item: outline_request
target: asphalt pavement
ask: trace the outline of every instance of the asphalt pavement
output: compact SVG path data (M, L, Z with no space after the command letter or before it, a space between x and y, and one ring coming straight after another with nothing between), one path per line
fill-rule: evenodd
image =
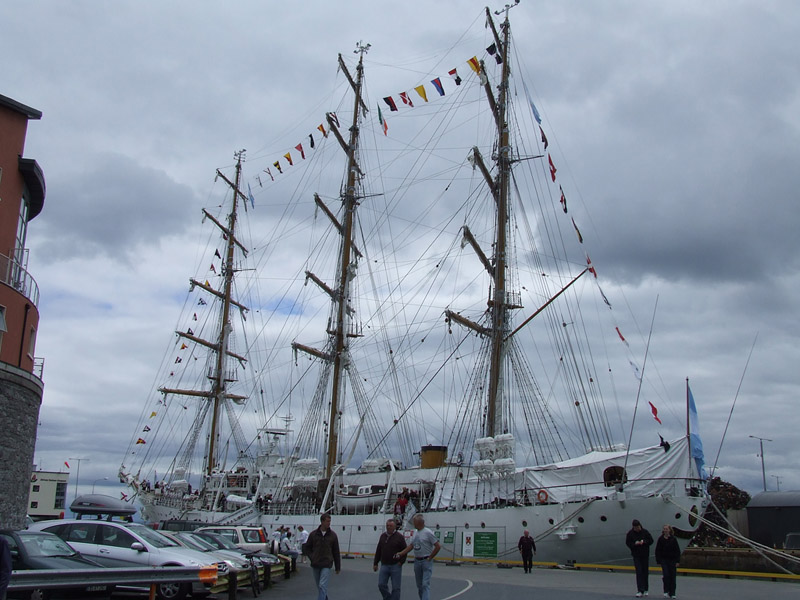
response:
M521 567L499 568L495 565L472 565L450 566L440 562L435 562L431 590L431 600L518 600L532 598L546 598L550 600L596 600L633 598L636 591L634 573L543 568L535 568L531 574L525 574ZM800 583L699 576L683 576L679 574L677 584L678 599L715 600L746 600L766 598L779 600L800 598ZM377 588L377 574L372 571L372 558L342 559L342 572L338 575L332 574L328 592L328 600L380 600L381 596ZM316 598L316 590L311 569L308 564L298 563L298 570L290 580L281 580L261 595L265 598ZM412 564L408 562L403 569L401 600L414 600L418 598ZM650 578L650 598L663 598L660 572L652 571ZM248 591L242 590L239 598L249 598Z

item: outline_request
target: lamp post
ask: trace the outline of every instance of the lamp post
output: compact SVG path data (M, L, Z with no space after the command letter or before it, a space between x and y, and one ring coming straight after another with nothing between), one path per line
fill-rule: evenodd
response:
M80 465L82 461L90 461L86 458L81 458L69 457L69 461L77 461L78 466L77 468L76 477L75 492L74 499L76 499L78 494L79 481Z
M767 491L765 471L765 467L763 445L764 441L772 442L773 440L756 436L750 435L749 437L754 439L758 439L760 443L760 453L762 470L762 474L763 490Z
M105 477L97 479L93 482L92 490L92 494L94 494L95 490L95 486L98 481L107 481L108 479L108 477Z
M776 479L776 483L777 491L780 491L780 488L781 476L777 475L772 475L770 476Z

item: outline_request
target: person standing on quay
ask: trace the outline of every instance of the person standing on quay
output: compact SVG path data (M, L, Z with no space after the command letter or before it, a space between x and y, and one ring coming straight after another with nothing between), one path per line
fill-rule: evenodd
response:
M641 524L636 518L632 522L632 529L626 534L626 545L630 548L636 573L637 589L636 597L648 596L649 587L649 549L653 542L652 536Z
M330 577L331 568L335 566L335 571L338 576L341 570L341 560L338 539L335 532L330 528L331 518L330 514L325 513L320 516L320 526L309 534L309 538L303 548L304 554L309 556L311 565L318 591L318 600L327 600L327 589Z
M401 592L402 565L405 561L404 557L396 560L394 556L403 551L406 545L403 535L396 530L396 522L393 518L386 521L386 530L380 537L375 553L373 568L374 572L378 570L378 564L381 563L378 581L378 588L384 600L399 600ZM389 592L389 579L392 583L392 591Z
M416 530L410 544L403 550L394 556L397 560L405 557L413 548L414 552L414 572L420 600L429 600L430 590L430 581L432 576L433 560L441 547L439 542L431 530L425 527L424 517L420 514L415 514L413 521Z
M528 530L524 530L523 534L518 543L518 548L521 554L523 562L524 572L529 574L532 570L532 558L535 553L536 555L536 547L534 538L530 536L530 532Z
M309 535L308 531L306 531L302 525L298 526L297 541L298 545L301 550L301 562L304 563L306 562L306 556L302 552L303 545L308 541Z
M676 593L676 577L681 551L679 545L672 529L670 525L664 525L662 529L662 534L656 542L655 553L656 562L661 566L662 570L663 592L664 597L677 598Z

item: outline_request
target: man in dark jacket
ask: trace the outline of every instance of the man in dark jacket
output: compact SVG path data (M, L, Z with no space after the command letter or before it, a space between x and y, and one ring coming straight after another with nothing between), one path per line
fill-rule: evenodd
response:
M338 575L341 570L341 560L338 539L334 531L330 528L331 516L326 513L320 516L320 526L309 534L308 540L303 546L303 553L309 557L318 591L318 600L326 600L331 568L335 566L335 571Z
M404 536L396 530L396 522L393 518L386 521L386 530L380 537L375 553L373 567L374 572L378 570L378 564L381 563L378 581L378 588L384 600L399 600L401 592L401 586L402 566L406 559L395 559L394 556L405 549L406 545ZM390 593L388 583L391 578L392 590Z
M627 533L626 540L626 545L630 548L636 573L637 589L636 597L648 596L649 591L649 585L648 581L649 571L649 549L653 542L652 536L641 524L636 518L632 522L632 529Z
M518 548L521 554L523 562L524 572L529 574L532 570L532 558L536 551L536 547L534 539L530 536L530 532L528 530L524 530L523 536L519 539Z

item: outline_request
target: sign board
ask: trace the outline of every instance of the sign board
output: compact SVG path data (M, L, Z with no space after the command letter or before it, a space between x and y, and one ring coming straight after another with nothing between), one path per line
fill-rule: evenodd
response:
M498 536L497 532L475 532L474 534L473 552L474 552L473 556L483 558L497 558L498 542Z
M449 531L445 532L445 538L444 543L449 544L455 543L454 542L454 531Z

